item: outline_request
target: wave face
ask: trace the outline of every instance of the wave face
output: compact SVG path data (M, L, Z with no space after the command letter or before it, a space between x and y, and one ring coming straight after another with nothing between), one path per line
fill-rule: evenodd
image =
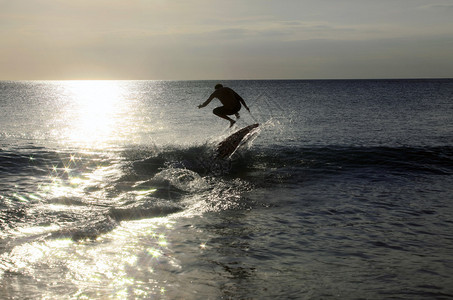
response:
M16 229L26 224L52 224L45 233L54 236L67 236L76 240L84 238L93 238L112 230L122 221L161 217L190 209L194 202L191 198L214 197L212 193L221 194L234 190L234 194L240 194L249 184L230 181L229 175L232 170L232 160L215 159L213 146L205 145L185 148L178 147L158 149L154 147L150 148L131 149L115 154L66 152L62 151L55 152L42 149L22 149L16 152L8 151L0 151L0 172L4 179L0 184L2 195L0 199L0 227L3 237L15 238ZM20 187L13 184L20 181ZM203 211L212 209L206 206ZM223 207L229 207L224 202Z
M283 186L297 188L309 182L324 183L345 177L350 178L380 178L387 181L396 176L411 178L420 178L434 176L451 176L453 172L453 147L443 147L282 147L241 149L230 159L215 159L213 144L190 147L176 147L137 149L129 149L112 158L97 154L79 154L47 151L43 149L29 149L16 152L0 151L0 171L5 179L0 183L2 190L0 224L5 228L11 229L24 223L61 224L60 228L51 234L66 234L74 238L93 237L111 230L121 221L164 216L193 209L194 204L201 210L200 202L202 198L212 198L212 202L223 199L223 207L245 207L251 204L238 199L230 203L224 201L224 194L232 194L230 200L245 192L249 192L262 187L275 188ZM20 187L12 186L14 182L22 181L27 178ZM30 192L38 186L38 191ZM203 210L211 209L205 206Z

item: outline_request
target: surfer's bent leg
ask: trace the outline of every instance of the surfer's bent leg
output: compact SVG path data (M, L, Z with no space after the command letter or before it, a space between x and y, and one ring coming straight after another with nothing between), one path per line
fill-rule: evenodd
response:
M229 121L230 121L230 127L232 127L234 125L235 121L227 116L227 115L232 114L231 112L224 107L222 106L223 107L218 107L213 110L213 113L218 116ZM234 115L234 112L233 113Z

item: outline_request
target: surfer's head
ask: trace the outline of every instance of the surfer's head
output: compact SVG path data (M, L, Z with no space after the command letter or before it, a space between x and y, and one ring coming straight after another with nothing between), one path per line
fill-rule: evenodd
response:
M218 89L223 88L223 85L219 83L220 84L215 85L215 89L217 90Z

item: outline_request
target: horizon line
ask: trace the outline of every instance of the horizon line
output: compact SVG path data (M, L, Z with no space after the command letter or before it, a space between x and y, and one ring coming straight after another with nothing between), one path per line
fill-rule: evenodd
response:
M339 80L337 81L346 80L446 80L453 79L453 77L374 77L376 78L371 77L369 78L255 78L219 79L220 78L214 79L98 79L100 78L94 79L0 79L0 82L9 82L42 81L169 81L167 82L176 81L293 81L332 81Z

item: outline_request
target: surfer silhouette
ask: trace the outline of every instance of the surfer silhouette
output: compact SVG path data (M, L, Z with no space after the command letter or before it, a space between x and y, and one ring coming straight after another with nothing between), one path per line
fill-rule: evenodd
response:
M215 98L219 99L223 106L215 108L213 111L214 114L226 120L230 121L230 128L234 125L236 121L227 116L231 115L235 115L238 120L239 116L239 111L241 108L241 104L249 111L250 111L245 102L243 98L239 95L232 89L228 87L224 87L222 84L218 84L215 86L215 90L205 102L198 106L198 108L202 108L206 106Z

